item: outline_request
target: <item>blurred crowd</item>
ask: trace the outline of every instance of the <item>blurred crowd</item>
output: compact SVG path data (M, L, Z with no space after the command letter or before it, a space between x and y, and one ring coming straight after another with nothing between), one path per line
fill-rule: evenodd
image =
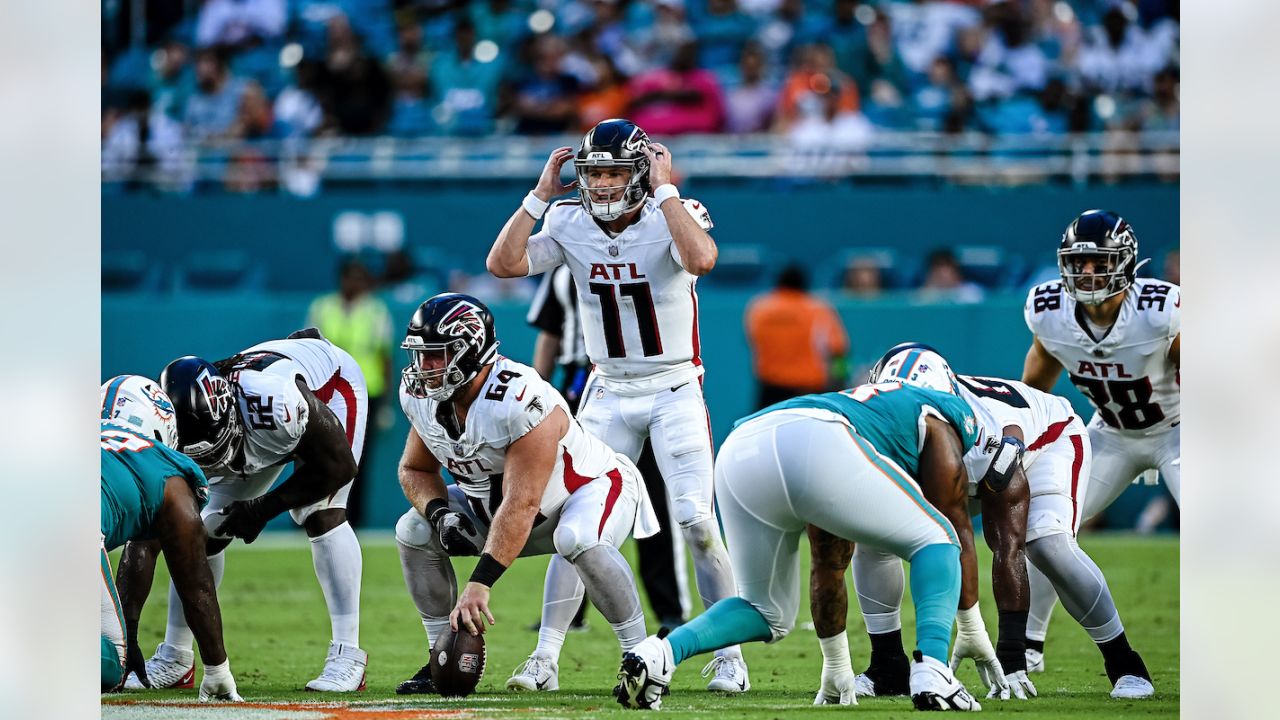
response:
M656 137L692 133L779 133L798 145L859 147L878 129L1007 134L1179 128L1178 0L929 0L905 1L815 0L205 0L187 17L171 3L104 3L103 83L103 162L113 159L162 166L192 142L333 136L481 136L495 133L537 135L579 132L605 117L628 116ZM127 15L136 6L149 9L143 26ZM238 159L252 183L254 157Z

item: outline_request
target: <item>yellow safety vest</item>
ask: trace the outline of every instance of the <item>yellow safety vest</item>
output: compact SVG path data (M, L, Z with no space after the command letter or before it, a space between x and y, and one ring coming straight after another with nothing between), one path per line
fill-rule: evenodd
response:
M384 302L375 296L367 294L350 306L344 303L339 292L318 297L309 308L309 324L319 328L323 335L332 342L352 355L364 375L369 397L380 397L386 389L384 354L390 352L391 334L390 314Z

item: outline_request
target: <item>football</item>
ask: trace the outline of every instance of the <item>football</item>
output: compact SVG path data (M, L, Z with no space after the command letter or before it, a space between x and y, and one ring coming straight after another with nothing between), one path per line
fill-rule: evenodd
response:
M431 678L441 695L447 697L463 697L473 693L483 676L486 660L486 651L483 635L474 636L464 630L457 632L448 629L434 641L430 654Z

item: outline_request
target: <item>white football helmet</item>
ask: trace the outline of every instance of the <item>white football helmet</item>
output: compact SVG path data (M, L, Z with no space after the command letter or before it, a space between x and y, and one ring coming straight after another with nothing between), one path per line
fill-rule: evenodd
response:
M178 448L177 420L173 403L157 382L139 375L119 375L103 383L100 390L100 404L101 418L132 429L171 448Z
M872 369L870 381L875 382L895 381L955 395L958 394L956 377L949 364L935 349L920 343L906 343L890 349Z

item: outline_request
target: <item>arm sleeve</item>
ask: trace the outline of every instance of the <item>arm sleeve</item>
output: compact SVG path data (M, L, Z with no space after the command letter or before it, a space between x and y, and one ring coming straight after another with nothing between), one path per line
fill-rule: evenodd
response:
M560 245L551 235L548 229L549 222L544 222L542 230L529 238L527 246L526 255L528 266L528 276L536 275L545 273L564 263L565 259L563 249Z

